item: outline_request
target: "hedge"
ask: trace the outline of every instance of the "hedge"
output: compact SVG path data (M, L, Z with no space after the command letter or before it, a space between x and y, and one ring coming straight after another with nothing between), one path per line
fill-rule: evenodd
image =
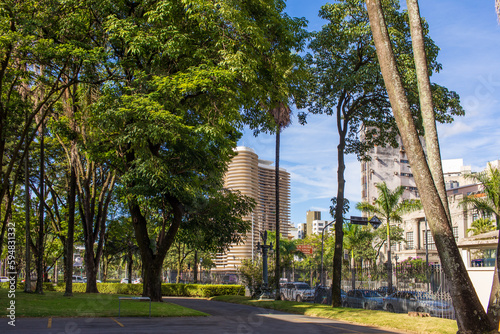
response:
M191 284L183 284L167 283L161 285L161 291L163 296L174 296L197 297L208 297L224 295L239 295L244 296L245 292L244 286L240 285L213 285ZM97 283L98 292L106 294L118 294L141 295L143 288L142 284L101 283ZM58 283L57 285L50 283L44 283L44 291L54 291L65 292L65 283ZM84 293L86 289L86 283L72 283L73 292L78 293ZM7 282L0 283L0 288L9 289L9 283ZM17 288L20 289L24 289L24 283L18 281Z

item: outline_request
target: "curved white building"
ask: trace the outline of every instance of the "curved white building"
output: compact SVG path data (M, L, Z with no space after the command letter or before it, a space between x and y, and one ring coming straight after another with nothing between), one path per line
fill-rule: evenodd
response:
M252 222L252 228L243 238L243 243L239 244L233 244L227 253L217 255L215 271L236 271L243 259L251 259L254 255L255 247L260 239L259 232L264 230L275 231L275 215L276 209L275 202L275 168L270 161L260 160L254 150L250 148L241 146L236 148L237 154L230 163L228 170L225 176L225 187L232 190L238 190L243 194L253 198L257 203L256 207L251 215L243 218ZM287 237L290 224L290 174L280 167L280 230L283 237Z

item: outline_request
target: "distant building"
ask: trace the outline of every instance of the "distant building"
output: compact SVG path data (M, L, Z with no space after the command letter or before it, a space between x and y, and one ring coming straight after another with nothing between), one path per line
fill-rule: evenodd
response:
M243 218L252 224L251 231L244 235L242 244L233 244L226 253L217 255L215 271L236 271L243 259L252 259L255 255L255 248L258 242L261 241L259 231L275 231L276 224L275 176L275 169L271 161L261 160L253 149L245 147L236 147L237 155L232 159L225 177L225 187L234 190L238 190L244 195L251 197L256 201L257 205L252 214ZM280 167L280 231L283 237L287 238L291 227L290 220L290 174L284 169Z
M321 234L323 231L324 228L325 230L325 233L331 230L332 229L332 225L329 226L325 228L325 227L329 222L330 221L322 220L313 220L312 223L312 234Z
M306 237L307 233L307 224L306 223L302 223L297 226L298 231L298 239L304 239Z
M306 231L305 236L307 236L313 234L313 221L317 220L321 220L321 212L319 211L314 211L308 210L306 213Z

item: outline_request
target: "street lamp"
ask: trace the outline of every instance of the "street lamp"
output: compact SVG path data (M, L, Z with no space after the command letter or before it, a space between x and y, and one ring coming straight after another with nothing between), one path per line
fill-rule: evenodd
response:
M380 226L381 222L378 218L377 216L373 216L369 221L367 217L360 217L352 216L348 219L349 218L343 218L344 220L348 220L353 224L363 225L367 225L369 223L376 229ZM323 263L324 243L324 230L329 226L335 222L335 219L324 226L322 230L322 237L321 258L321 285L324 285Z
M381 222L379 218L375 215L369 219L367 218L369 217L361 217L351 216L350 220L351 224L362 225L368 225L369 222L372 225L374 229L377 229L381 224ZM355 289L355 275L354 258L354 254L352 249L351 251L352 275L352 289Z
M265 298L270 298L268 288L268 262L267 264L268 256L268 251L272 251L273 246L271 241L270 245L266 244L267 240L267 231L263 231L265 232L263 234L260 230L259 234L260 233L263 243L258 242L256 247L258 251L262 251L263 263L263 280L262 289L261 289L263 292L260 298L260 299Z

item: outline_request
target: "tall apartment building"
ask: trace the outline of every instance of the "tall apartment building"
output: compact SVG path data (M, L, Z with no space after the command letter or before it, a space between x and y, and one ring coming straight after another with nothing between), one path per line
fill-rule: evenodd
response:
M253 149L245 147L236 147L237 155L232 159L225 177L225 187L234 190L238 190L243 194L253 198L257 204L253 212L243 219L251 222L252 226L251 230L243 236L243 242L239 244L233 244L226 253L217 255L215 271L235 272L240 265L243 259L252 259L255 255L255 248L260 239L260 231L275 231L276 210L275 189L275 168L270 161L260 159ZM280 168L280 200L280 230L283 237L287 239L290 227L290 174L284 169Z
M403 195L403 199L418 199L419 195L410 165L401 138L398 138L399 147L395 148L389 147L383 147L377 146L370 151L371 161L361 162L361 192L362 201L369 202L373 202L378 196L378 192L375 185L385 181L389 189L394 189L399 186L403 186L405 190Z

